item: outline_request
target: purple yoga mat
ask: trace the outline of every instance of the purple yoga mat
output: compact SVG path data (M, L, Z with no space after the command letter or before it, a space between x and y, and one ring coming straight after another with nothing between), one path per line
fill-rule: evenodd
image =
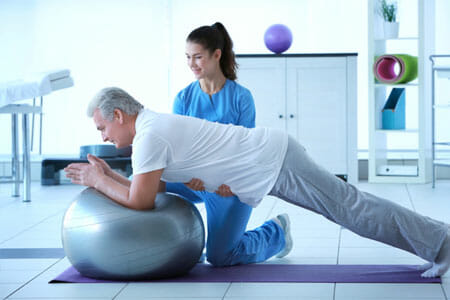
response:
M423 278L419 275L423 272L418 270L416 265L307 265L285 264L257 264L243 265L220 268L215 268L208 264L197 264L187 275L175 278L159 280L147 280L143 282L299 282L322 283L441 283L441 278ZM96 283L115 282L117 281L100 280L84 277L74 268L70 267L49 283Z

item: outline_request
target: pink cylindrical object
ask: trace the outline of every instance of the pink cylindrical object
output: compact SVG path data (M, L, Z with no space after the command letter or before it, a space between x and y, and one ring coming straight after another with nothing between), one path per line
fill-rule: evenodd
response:
M382 55L376 59L373 69L374 74L377 80L384 83L393 83L399 80L403 74L405 70L404 62L400 59L395 56L391 55ZM398 75L395 71L395 67L398 63L399 69Z

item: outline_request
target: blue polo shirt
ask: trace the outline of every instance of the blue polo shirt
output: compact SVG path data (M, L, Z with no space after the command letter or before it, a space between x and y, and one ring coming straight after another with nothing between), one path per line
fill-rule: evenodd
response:
M195 117L225 124L230 124L241 125L245 127L251 128L255 127L255 107L253 98L249 90L240 85L234 81L227 79L223 88L218 92L210 96L201 89L199 81L195 81L179 92L175 99L173 107L173 113Z

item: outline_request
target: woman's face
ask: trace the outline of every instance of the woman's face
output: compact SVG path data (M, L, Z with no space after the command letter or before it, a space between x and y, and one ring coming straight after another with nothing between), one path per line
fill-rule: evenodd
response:
M217 72L220 72L220 59L221 51L218 49L212 54L201 45L196 43L191 42L187 42L186 47L186 53L187 63L192 72L193 72L196 79L201 79L209 77L213 77Z

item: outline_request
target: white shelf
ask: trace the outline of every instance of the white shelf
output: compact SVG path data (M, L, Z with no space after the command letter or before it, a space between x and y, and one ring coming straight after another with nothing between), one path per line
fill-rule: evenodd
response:
M445 104L441 105L434 105L433 108L436 109L450 109L450 104Z
M375 83L375 87L386 87L399 88L412 87L416 87L420 85L416 82L412 82L414 83L399 84L395 84L381 83Z
M450 66L441 66L437 67L435 67L432 69L438 71L436 72L443 71L450 71Z
M443 78L450 79L450 67L435 67L433 70L437 73L437 77Z
M450 159L443 160L435 159L433 162L434 165L443 166L450 166Z
M373 40L382 42L386 41L394 41L411 40L417 40L420 38L416 37L401 37L397 38L377 38Z
M420 131L417 129L376 129L375 132L380 133L417 133Z
M413 151L403 150L399 149L399 150L379 151L377 152L384 152L383 154L386 158L386 160L418 160L419 155L418 155L417 151Z
M432 110L430 97L431 93L431 62L429 58L434 51L434 11L435 5L434 0L406 0L398 2L398 9L409 21L404 24L417 25L417 32L404 30L406 36L402 36L402 30L399 38L379 38L383 22L375 10L380 1L376 0L369 0L368 11L368 41L369 117L369 182L422 183L431 181L432 160L431 155L431 116ZM374 58L380 55L394 53L402 53L418 56L418 76L414 81L404 84L391 84L376 82L373 72ZM406 118L412 124L416 124L413 129L391 130L381 128L382 118L381 111L384 106L392 88L404 88L408 90L408 95L406 99ZM408 148L417 145L416 149L410 149L414 154L415 165L417 166L417 176L388 176L380 174L379 169L403 158L391 153L396 148ZM403 24L400 20L400 31ZM403 49L398 52L394 49Z

